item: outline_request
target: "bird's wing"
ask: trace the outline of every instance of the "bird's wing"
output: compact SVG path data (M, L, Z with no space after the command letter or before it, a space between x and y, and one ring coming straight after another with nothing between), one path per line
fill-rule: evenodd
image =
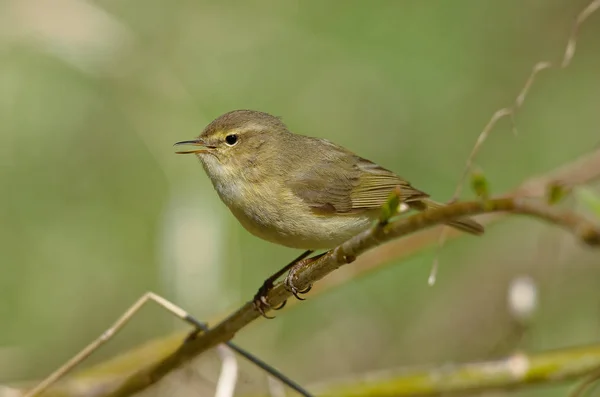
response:
M360 208L371 209L382 206L389 197L390 193L398 186L400 189L400 201L408 203L413 201L417 201L429 197L429 195L413 187L405 180L394 173L382 167L363 158L359 158L356 165L360 175L359 182L352 192L351 197L353 208L360 209Z
M400 198L402 202L416 201L428 197L427 194L412 187L409 183L392 172L332 144L329 150L322 151L320 157L314 158L309 167L292 171L287 182L293 193L307 204L315 213L324 214L350 214L378 208L385 203L393 189L400 186Z

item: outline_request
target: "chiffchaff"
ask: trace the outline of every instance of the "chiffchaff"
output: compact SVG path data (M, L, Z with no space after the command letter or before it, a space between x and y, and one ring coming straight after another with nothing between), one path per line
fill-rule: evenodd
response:
M263 112L248 110L235 110L218 117L207 126L196 140L176 143L199 146L199 149L177 152L196 154L222 200L244 227L251 233L265 240L293 248L308 250L300 259L317 249L331 249L371 226L380 214L380 209L395 188L400 187L400 201L412 209L421 210L442 205L429 199L428 194L416 189L398 175L327 140L292 133L280 119ZM483 226L467 218L448 222L449 226L477 235L483 233ZM255 298L268 306L264 296L273 281L294 265L295 261L267 280ZM297 295L289 276L286 283Z

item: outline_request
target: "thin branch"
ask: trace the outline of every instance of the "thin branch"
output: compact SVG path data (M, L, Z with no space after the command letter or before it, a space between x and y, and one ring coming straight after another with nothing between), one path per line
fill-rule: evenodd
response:
M195 331L189 335L195 338L199 331L208 331L208 327L194 318L181 308L164 298L151 292L147 292L125 311L111 327L77 354L36 386L25 393L23 397L32 397L37 396L71 371L100 347L116 335L147 302L154 302L176 316L194 327ZM300 394L307 397L312 397L307 391L295 382L266 363L230 341L226 341L225 345L230 349L239 354ZM218 395L226 395L234 387L237 376L237 364L235 357L231 358L227 350L220 349L222 360L222 369L218 385Z
M431 397L470 392L516 389L543 383L563 382L587 377L583 387L587 389L590 380L597 376L600 365L600 345L594 345L573 347L533 354L517 353L503 358L488 361L450 364L417 368L409 368L379 371L374 373L353 375L341 380L312 385L319 397L361 397L365 396L380 397L396 396ZM0 386L0 397L20 397L19 390L11 389L7 394L3 394L4 390ZM62 396L103 395L99 393L89 394L80 390L75 393L58 393L53 395ZM574 392L584 392L582 388L577 388ZM574 397L582 394L570 394Z
M517 112L523 105L526 98L538 74L542 71L556 66L553 62L547 61L540 61L534 65L530 74L524 85L511 106L497 110L479 135L477 140L469 155L461 177L451 200L454 201L460 196L466 180L473 166L474 160L482 146L494 128L498 121L505 117L510 117L513 122ZM564 54L561 62L559 66L564 69L570 64L575 54L577 35L583 23L589 17L600 8L600 0L592 0L585 9L580 12L576 18L569 36Z
M594 372L600 365L600 344L591 346L576 347L534 354L517 353L501 359L489 361L460 364L449 364L443 366L416 370L392 371L384 371L366 376L354 377L336 384L329 383L317 388L323 391L317 394L322 397L357 397L368 396L377 397L408 396L421 397L444 396L448 394L473 393L478 391L511 390L540 383L558 382L577 379Z
M38 395L51 385L57 381L68 373L79 364L87 358L94 352L118 333L145 304L150 301L155 302L180 318L186 318L187 313L175 305L161 297L149 291L141 297L124 312L115 322L111 327L104 332L96 339L40 383L26 393L24 397L33 397Z
M600 246L600 227L573 212L552 207L541 201L535 202L523 199L498 198L484 201L456 202L444 207L425 211L390 223L384 226L376 226L352 238L297 272L295 284L298 289L305 289L328 274L344 265L367 250L391 240L458 218L484 213L507 212L532 216L556 225L568 230L584 243L593 246ZM144 389L157 382L166 375L205 351L217 345L233 338L235 334L260 316L252 302L248 302L214 328L182 345L175 351L160 361L135 373L124 381L122 385L113 392L106 395L112 397L122 397L129 396ZM272 307L278 306L292 295L282 283L278 283L268 294L268 300Z
M584 21L600 8L600 0L593 0L588 5L577 17L574 25L571 32L561 65L562 69L563 68L567 67L570 63L575 53L576 45L577 35Z
M311 291L311 296L326 292L346 282L350 279L355 280L383 267L388 264L395 263L399 260L410 256L437 243L439 236L439 229L430 229L417 234L411 235L377 248L358 258L357 263L350 268L342 269L336 277L328 278L314 287ZM535 176L527 180L504 196L507 197L542 197L546 194L547 186L552 183L558 183L567 188L590 183L600 179L600 148L583 156L548 173ZM494 213L478 217L477 221L486 227L505 218L508 213ZM465 235L450 228L443 228L448 230L447 237L451 239ZM288 302L288 306L294 305L296 301Z
M515 118L517 113L523 105L528 94L537 76L541 71L556 67L554 63L547 61L540 61L534 65L530 74L524 85L511 106L500 109L496 111L479 135L468 157L461 176L450 201L456 201L461 193L467 178L473 169L475 158L483 145L497 124L502 118L509 117L513 125L513 130L516 134ZM565 68L569 65L575 54L578 33L585 20L600 8L600 0L592 0L585 9L580 12L576 18L569 36L564 54L559 68ZM432 286L436 280L439 261L439 251L446 241L450 230L448 227L443 227L439 232L437 244L437 253L433 263L428 282Z

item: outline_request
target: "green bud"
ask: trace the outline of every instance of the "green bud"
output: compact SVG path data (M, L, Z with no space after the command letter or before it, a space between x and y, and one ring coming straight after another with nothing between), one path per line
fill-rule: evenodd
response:
M392 217L396 215L399 211L401 192L400 188L398 185L390 194L386 202L381 209L381 213L379 219L379 224L383 225L387 224Z
M556 181L550 183L547 187L546 195L548 204L553 205L557 204L564 199L568 192L568 191L562 183Z
M476 195L480 198L484 200L488 200L490 196L490 191L489 184L485 176L481 170L478 170L471 173L471 186Z

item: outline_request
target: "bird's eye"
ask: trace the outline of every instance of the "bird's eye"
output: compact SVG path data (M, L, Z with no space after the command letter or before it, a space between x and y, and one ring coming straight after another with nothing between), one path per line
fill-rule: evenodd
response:
M238 136L234 134L230 134L225 137L225 142L226 140L227 145L231 146L235 145L238 141Z

